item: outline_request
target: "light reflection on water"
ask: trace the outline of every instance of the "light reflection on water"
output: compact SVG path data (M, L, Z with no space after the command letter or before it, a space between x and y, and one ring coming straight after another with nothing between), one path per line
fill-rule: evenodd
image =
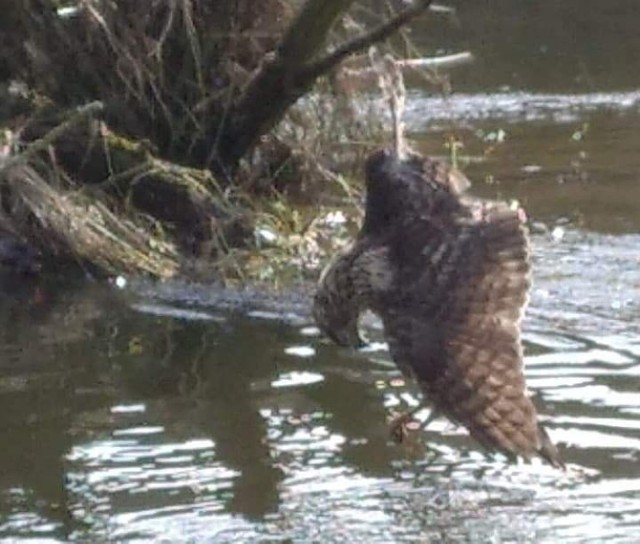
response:
M543 225L533 235L535 280L524 332L528 382L552 438L559 443L570 469L564 474L540 463L508 465L499 457L485 458L459 429L439 419L398 447L389 441L386 419L394 412L417 404L420 396L389 361L378 322L365 319L371 344L358 354L337 348L318 335L310 320L308 292L265 297L256 292L232 293L179 282L156 285L138 283L120 292L89 285L83 289L4 282L0 297L3 341L0 350L0 538L36 537L53 541L75 540L252 542L257 541L389 542L404 541L489 542L583 542L587 539L634 543L640 523L640 260L638 203L629 197L639 184L630 148L622 146L615 162L619 177L614 184L573 182L558 185L554 180L572 149L530 178L476 189L481 194L524 199L533 221ZM629 199L616 235L583 228L616 220L604 202ZM577 222L556 200L573 183L584 222ZM516 171L532 157L500 158L503 170ZM476 167L476 173L495 167L491 160ZM620 187L634 187L622 196L610 194ZM562 225L562 236L551 235L555 225Z
M511 124L526 122L541 121L557 123L570 123L583 120L586 113L608 110L614 112L637 111L640 106L640 92L635 91L574 94L552 94L521 92L476 93L472 94L455 93L450 96L425 97L422 91L418 91L408 99L409 108L407 114L411 124L420 130L420 123L432 123L439 120L463 122L489 120L495 123L504 122Z
M631 543L640 521L640 362L637 330L638 298L613 306L610 294L628 281L634 254L618 255L609 237L570 230L559 244L543 235L535 235L536 287L524 333L529 381L552 439L559 443L570 469L564 474L535 460L530 464L507 465L500 457L487 458L473 446L463 431L440 419L399 447L388 442L386 418L394 411L417 404L418 394L387 361L379 330L368 330L377 349L348 354L317 336L304 312L291 319L266 310L251 317L213 309L212 292L192 286L181 299L175 286L135 286L114 309L96 321L112 323L109 335L92 339L93 370L70 373L64 361L41 368L47 375L68 380L65 388L42 392L38 365L27 375L14 365L3 375L2 403L16 397L16 408L31 407L23 422L38 439L41 452L30 451L30 462L46 472L6 482L1 496L0 535L45 536L55 540L86 539L239 542L274 540L379 542L424 540L449 541L583 542L585 538ZM57 415L28 400L38 395L70 395L73 401ZM16 472L22 448L0 454L6 473ZM24 448L25 437L11 430L12 419L4 409L3 430ZM47 435L60 431L65 445L47 455ZM640 248L637 237L612 238L624 246ZM52 493L46 479L63 479L61 489ZM557 255L572 256L562 267ZM157 345L164 335L169 339L162 350ZM196 304L198 288L206 304ZM200 315L215 315L216 320L199 320ZM608 277L606 288L593 288ZM20 375L25 383L12 387Z

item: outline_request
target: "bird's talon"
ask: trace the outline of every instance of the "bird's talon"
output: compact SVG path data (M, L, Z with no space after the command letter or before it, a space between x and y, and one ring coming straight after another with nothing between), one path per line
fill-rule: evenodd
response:
M389 426L390 436L395 443L400 444L407 438L409 431L407 427L413 420L412 415L406 412L404 413L396 414L391 419Z

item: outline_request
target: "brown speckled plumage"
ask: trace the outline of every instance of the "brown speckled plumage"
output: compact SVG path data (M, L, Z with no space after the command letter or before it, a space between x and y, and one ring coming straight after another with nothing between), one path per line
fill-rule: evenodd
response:
M441 163L413 155L400 161L392 151L379 151L368 159L366 169L367 193L364 224L355 242L332 261L321 277L314 303L314 314L321 329L340 345L359 346L358 315L369 308L381 317L392 357L404 374L415 379L436 411L465 426L473 437L489 450L498 450L512 457L540 455L555 466L563 466L557 451L538 422L535 407L527 394L523 371L520 324L528 298L530 271L528 236L518 211L501 202L474 201L464 197L465 178Z

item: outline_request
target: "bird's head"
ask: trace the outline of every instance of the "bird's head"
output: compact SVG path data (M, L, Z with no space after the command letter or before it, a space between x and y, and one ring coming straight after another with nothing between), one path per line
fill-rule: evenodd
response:
M360 310L351 291L350 280L348 270L348 264L344 258L338 258L327 266L321 275L313 303L313 315L317 325L322 332L338 345L343 346L357 348L365 345L359 334L358 323Z
M314 301L314 317L318 326L322 333L328 337L339 346L357 348L363 347L365 343L360 336L358 326L358 315L337 312L317 295Z

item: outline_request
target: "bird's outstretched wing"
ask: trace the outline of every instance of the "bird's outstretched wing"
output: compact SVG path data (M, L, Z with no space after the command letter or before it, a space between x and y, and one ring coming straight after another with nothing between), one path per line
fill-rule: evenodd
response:
M367 163L367 197L364 223L358 238L350 249L336 259L322 276L314 304L316 318L321 328L340 343L353 345L357 339L357 316L363 308L373 309L382 318L392 357L402 371L415 378L436 410L466 427L474 438L488 449L526 458L539 454L555 466L562 466L558 452L538 422L535 408L526 391L520 335L520 323L528 297L530 270L528 237L519 212L502 203L465 200L462 194L466 188L465 180L441 163L414 155L402 160L386 150L371 155Z
M386 248L387 265L393 272L393 281L375 309L382 317L392 356L401 369L415 376L434 408L467 428L473 437L489 449L527 458L537 453L556 466L562 465L557 451L538 422L535 408L526 391L520 333L520 324L528 298L530 271L528 234L517 211L500 202L465 201L449 182L447 170L439 162L414 160L411 165L390 171L397 178L373 188L373 198L386 203L412 195L394 213L385 228L379 231L373 226L374 237ZM378 191L399 193L392 197L374 194Z
M469 219L443 230L424 220L404 232L403 240L394 241L391 261L396 273L395 296L387 300L381 313L392 355L401 368L412 372L435 409L467 428L473 437L489 449L529 458L537 452L557 467L561 465L557 452L538 422L535 408L527 393L523 371L520 326L530 284L527 235L516 212L503 205L491 205L483 217Z

